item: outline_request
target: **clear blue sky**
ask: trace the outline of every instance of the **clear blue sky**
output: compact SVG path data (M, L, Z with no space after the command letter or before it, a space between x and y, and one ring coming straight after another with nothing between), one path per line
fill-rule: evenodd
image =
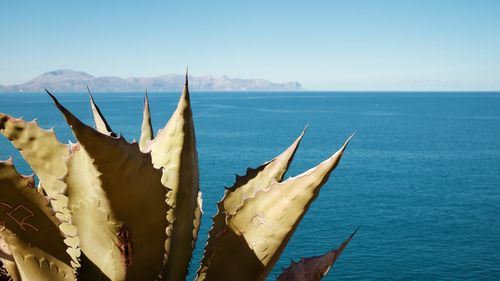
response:
M500 90L500 0L440 0L386 1L382 0L308 1L278 1L272 0L254 1L108 1L44 1L0 0L0 84L11 84L23 82L46 71L57 69L72 69L85 71L97 76L112 75L125 77L136 76L154 76L170 73L182 73L188 64L192 75L210 74L246 78L265 78L280 82L298 79L307 89L360 90Z

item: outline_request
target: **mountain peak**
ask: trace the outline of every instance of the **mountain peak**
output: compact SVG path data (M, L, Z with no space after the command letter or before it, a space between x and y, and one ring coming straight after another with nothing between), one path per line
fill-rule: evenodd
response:
M67 79L91 79L95 78L95 77L85 72L81 71L77 71L69 69L58 69L60 70L55 70L46 72L36 78L44 78L44 79L48 78Z

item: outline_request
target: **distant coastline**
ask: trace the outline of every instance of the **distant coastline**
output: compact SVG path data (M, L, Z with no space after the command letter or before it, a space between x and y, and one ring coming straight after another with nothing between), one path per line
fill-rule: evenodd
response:
M97 77L85 72L72 70L56 70L47 72L24 83L13 85L0 85L0 93L37 93L44 92L45 88L55 92L72 93L79 93L86 92L87 85L92 92L124 93L141 92L177 92L181 90L185 80L185 75L177 74L170 74L154 77L138 77L124 78L113 76ZM396 90L392 89L380 90L345 90L341 89L323 90L318 90L304 89L300 82L296 81L281 83L274 82L264 79L249 79L233 78L226 76L217 77L209 75L203 76L193 76L189 75L190 90L196 92L296 92L323 93L327 92L332 93L401 93L405 94L434 93L475 93L500 94L500 90Z
M85 72L72 70L55 70L43 74L31 80L21 84L4 86L0 84L0 92L37 92L41 91L45 88L61 92L84 92L87 86L93 91L100 92L134 92L147 90L152 92L167 91L176 91L181 90L185 79L185 75L175 74L170 74L154 77L138 77L124 78L112 76L104 77L97 77ZM265 79L251 79L231 78L226 76L218 77L209 75L196 77L194 76L189 76L190 89L196 91L295 91L302 90L301 84L297 81L281 83L272 82Z

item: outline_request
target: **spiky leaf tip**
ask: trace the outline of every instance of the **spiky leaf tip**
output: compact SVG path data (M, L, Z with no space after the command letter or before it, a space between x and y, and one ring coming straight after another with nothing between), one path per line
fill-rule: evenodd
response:
M147 91L146 90L144 99L143 118L141 128L141 133L139 143L140 149L144 151L146 148L147 143L153 139L154 137L150 111L149 104L149 100Z
M167 253L167 260L164 275L167 280L184 280L186 275L199 228L199 218L202 209L200 205L199 194L199 181L198 158L196 147L196 139L188 85L188 80L186 79L185 85L176 109L164 128L160 130L154 139L148 143L145 152L151 152L153 167L163 168L163 184L172 189L169 193L169 203L173 208L168 212L167 219L172 225L168 228Z
M96 130L104 134L110 135L111 136L116 137L116 135L112 130L109 124L105 118L97 104L95 102L92 94L88 86L87 85L87 89L90 99L90 103L93 116Z
M292 262L288 268L284 269L277 279L277 281L300 281L304 280L313 281L320 281L329 271L333 265L347 245L351 240L358 230L359 226L340 246L322 255L308 258L302 258L297 262Z

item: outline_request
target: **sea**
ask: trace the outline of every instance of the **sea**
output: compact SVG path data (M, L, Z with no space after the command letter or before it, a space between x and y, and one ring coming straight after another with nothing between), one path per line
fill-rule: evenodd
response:
M356 132L340 163L301 222L269 278L275 280L282 268L303 257L316 256L335 248L359 226L359 230L324 280L500 280L500 93L469 92L192 92L191 96L195 122L204 213L200 232L190 270L192 276L196 271L218 201L222 198L224 188L233 185L236 174L243 175L248 167L256 167L279 154L292 143L305 126L309 127L286 177L300 174L332 155L352 133ZM47 94L40 93L2 93L0 97L0 112L30 120L35 119L44 128L54 127L60 142L76 141ZM119 132L129 141L139 139L144 93L95 93L94 97L115 132ZM154 131L164 126L175 108L180 92L149 93ZM93 124L88 95L81 93L56 93L60 101L86 123ZM0 137L0 158L5 159L12 155L17 168L27 175L31 172L20 155L5 138Z

